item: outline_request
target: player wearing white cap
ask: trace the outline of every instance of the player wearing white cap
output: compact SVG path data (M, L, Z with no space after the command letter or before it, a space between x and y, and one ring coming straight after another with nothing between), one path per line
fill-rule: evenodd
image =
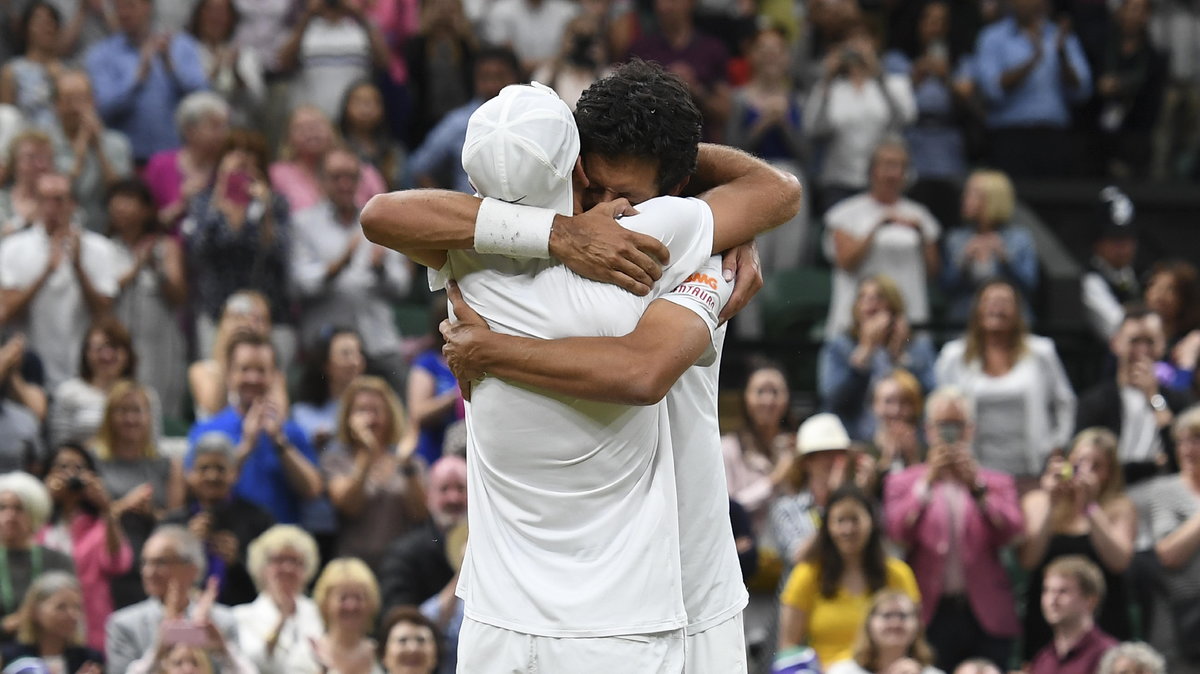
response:
M472 494L487 533L482 540L474 533L470 553L478 562L467 567L462 587L470 620L464 628L464 671L497 671L511 660L536 657L539 667L548 671L678 671L679 634L670 632L688 622L678 596L678 542L672 528L675 504L660 501L674 489L670 451L651 451L671 439L657 414L659 438L651 438L647 412L550 395L489 377L474 388L471 415L479 445L472 456L480 476ZM574 334L617 335L629 332L646 302L622 293L603 299L611 287L583 282L558 264L454 252L445 268L463 281L463 290L499 331L542 338ZM509 151L482 150L469 141L464 150L464 164L478 160L472 176L481 192L523 203L554 203L562 212L570 202L547 197L533 170L562 179L572 171L556 152L531 152L552 125L543 118L522 137L511 115L520 106L508 100L485 135L494 148L518 148L529 163L514 165ZM673 264L665 268L663 288L672 288L713 246L709 210L696 200L654 200L642 206L644 215L627 220L667 239ZM489 200L477 211L482 230L470 238L486 247L510 246L506 252L528 256L529 213ZM369 234L436 265L445 257L420 250L450 247L456 234L409 249L395 223L394 197L363 218ZM750 220L784 211L771 225L786 220L798 195L786 179L771 176L766 182L775 192L755 204L764 208ZM740 609L745 595L736 579L725 614L708 616L708 625L725 622ZM579 430L592 445L586 455L554 455L553 447L568 447ZM699 328L701 348L710 337L704 322L684 317ZM523 421L515 408L526 402L537 416ZM481 504L475 495L482 490L497 499ZM715 301L700 304L715 315Z
M666 399L676 482L682 579L685 607L688 616L685 672L689 674L745 672L747 667L741 612L747 601L728 514L728 500L717 413L719 364L726 328L717 318L733 288L723 277L720 258L716 257L661 300L651 304L632 332L620 337L597 338L583 337L544 341L494 333L452 287L450 291L457 322L443 324L446 359L461 381L471 381L485 374L579 398L645 405ZM603 84L582 101L584 111L604 105L606 98L624 98L625 91L604 91ZM703 326L688 316L689 308L703 319ZM696 362L706 347L710 352Z

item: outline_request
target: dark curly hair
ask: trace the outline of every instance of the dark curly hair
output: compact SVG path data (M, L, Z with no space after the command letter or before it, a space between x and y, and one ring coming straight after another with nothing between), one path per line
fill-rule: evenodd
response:
M657 64L634 59L620 66L611 74L593 83L582 95L577 104L575 116L581 139L581 154L593 153L608 158L630 157L658 161L658 186L660 193L670 193L695 171L701 131L701 114L683 81Z
M886 553L884 549L881 528L882 524L876 514L876 507L869 496L856 486L849 484L838 488L829 496L815 542L805 560L817 565L818 587L822 597L833 598L837 594L846 563L833 540L830 530L829 515L836 504L844 500L855 501L866 510L871 520L871 530L862 553L861 563L868 587L868 594L872 594L887 586Z

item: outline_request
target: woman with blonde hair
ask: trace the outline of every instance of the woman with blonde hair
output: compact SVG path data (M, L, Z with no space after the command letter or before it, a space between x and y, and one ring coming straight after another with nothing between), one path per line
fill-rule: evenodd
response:
M154 431L150 390L133 380L121 380L112 386L107 398L101 423L90 448L98 460L98 473L113 503L112 511L119 514L119 522L127 537L134 552L135 562L131 570L115 578L112 584L114 607L120 608L144 599L138 562L142 546L166 512L183 506L185 498L185 484L181 464L158 452L158 438Z
M878 420L872 412L871 390L877 382L897 368L904 368L916 376L924 390L930 390L934 384L934 368L935 353L931 340L923 333L913 334L906 317L905 303L901 291L892 279L882 274L865 278L859 285L851 312L852 321L848 331L826 342L820 352L818 368L818 391L824 409L839 415L854 441L869 441L874 434Z
M876 420L874 433L866 445L866 452L875 458L876 472L877 498L882 498L882 487L885 476L919 463L923 460L925 447L920 428L924 402L923 387L914 375L905 369L897 368L876 383L871 394L871 411Z
M977 170L970 175L964 187L961 210L962 222L968 226L950 230L946 240L946 262L942 268L941 281L948 297L948 319L964 323L968 318L972 298L980 285L993 278L1003 278L1014 284L1024 297L1031 297L1038 287L1037 253L1032 236L1026 227L1010 224L1015 208L1015 193L1011 182L1004 172L990 170ZM1028 305L1023 302L1022 311L1027 318L1030 314Z
M944 674L932 665L935 655L924 637L917 603L906 593L893 590L884 590L875 594L867 615L860 628L851 659L834 663L826 670L827 674Z
M940 352L935 367L938 386L956 386L975 404L975 428L973 454L983 467L1016 476L1019 488L1025 482L1035 482L1052 450L1067 447L1074 424L1076 397L1051 339L1030 334L1020 311L1018 289L1008 281L996 279L983 284L978 290L965 335L947 343Z
M399 400L389 385L380 377L360 376L351 382L342 395L338 416L336 437L320 458L321 468L328 482L330 499L340 517L335 548L339 556L360 558L374 570L378 570L388 544L426 518L425 497L420 478L421 470L414 458L416 438L414 425L410 423Z
M316 543L307 532L293 525L274 525L249 545L247 567L261 593L253 602L233 607L238 626L238 640L241 651L256 667L261 674L287 674L286 664L295 652L305 650L309 641L320 638L325 629L317 603L304 595L304 590L317 572L319 561Z
M380 593L375 577L363 561L352 558L337 558L328 564L318 579L313 592L313 599L319 609L325 625L325 634L308 642L307 647L293 652L285 671L305 674L321 672L332 674L385 674L377 658L377 644L369 636L380 608Z
M35 222L37 205L36 184L39 177L54 168L53 142L45 132L34 129L27 129L13 136L7 146L7 154L3 163L9 179L0 190L0 240L10 234L25 228Z
M1019 563L1030 573L1026 593L1024 631L1024 660L1028 661L1052 639L1051 630L1042 613L1040 599L1045 568L1054 560L1067 555L1080 555L1097 564L1103 573L1107 589L1096 620L1099 627L1120 641L1132 636L1129 610L1130 599L1124 576L1132 560L1138 513L1125 492L1116 436L1108 429L1093 427L1076 434L1067 457L1054 456L1049 460L1037 488L1025 494L1021 503L1025 521L1025 534L1017 549Z
M76 674L90 663L98 666L94 674L98 674L105 661L104 652L83 645L84 621L83 600L80 585L72 574L61 571L49 571L38 577L31 585L20 607L16 642L3 649L3 662L10 663L23 658L35 658L43 662L49 671Z

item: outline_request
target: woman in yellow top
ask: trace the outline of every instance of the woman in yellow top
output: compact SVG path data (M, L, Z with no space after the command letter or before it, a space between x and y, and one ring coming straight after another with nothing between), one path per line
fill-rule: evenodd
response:
M815 650L823 667L850 658L858 631L868 615L873 595L883 589L900 590L919 604L919 591L912 571L903 561L887 556L883 549L882 531L875 517L875 506L867 495L856 486L848 485L840 488L830 495L817 538L805 561L795 567L789 577L781 597L780 632L780 651L806 643Z

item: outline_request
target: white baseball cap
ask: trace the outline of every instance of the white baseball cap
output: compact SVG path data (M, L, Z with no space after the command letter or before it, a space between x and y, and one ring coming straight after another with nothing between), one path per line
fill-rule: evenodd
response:
M499 95L481 105L470 117L462 153L462 165L472 185L480 195L512 203L553 209L563 215L573 215L572 173L580 150L579 134L571 111L552 89L535 82L529 85L509 85Z

